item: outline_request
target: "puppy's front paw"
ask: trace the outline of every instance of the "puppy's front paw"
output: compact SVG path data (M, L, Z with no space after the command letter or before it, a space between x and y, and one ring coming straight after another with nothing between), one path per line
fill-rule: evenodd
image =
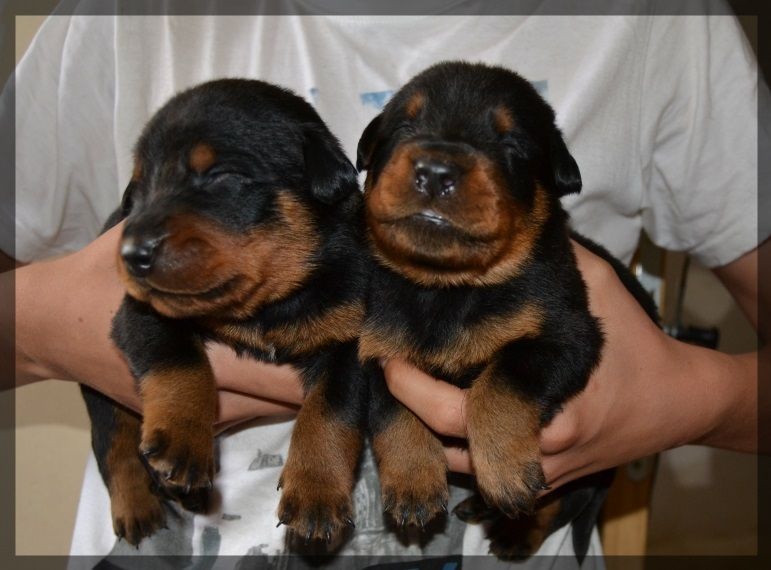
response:
M138 546L143 539L152 535L159 529L165 528L166 522L166 513L162 500L151 493L148 488L147 494L142 496L129 499L129 504L123 503L117 505L115 500L112 501L112 518L114 531L117 536L125 540L133 546Z
M337 543L344 533L355 526L353 519L353 507L350 490L344 482L319 472L301 471L288 465L280 477L279 487L283 490L278 509L278 523L287 525L295 535L306 542L313 540L325 541L331 544Z
M112 465L109 481L109 490L111 503L113 527L116 535L134 546L138 546L142 539L150 536L160 529L165 527L166 521L166 514L163 500L151 490L152 481L148 473L136 456L119 457L119 462Z
M398 526L403 527L413 525L423 528L432 520L439 515L446 514L449 494L446 478L446 474L443 470L433 476L427 472L421 475L413 473L403 473L399 476L389 476L381 478L383 509L390 514Z
M143 425L143 435L139 450L149 466L155 473L160 484L167 488L174 494L182 493L187 494L193 491L211 489L214 472L214 443L212 426L191 422L169 422L163 425Z
M533 513L538 493L547 488L540 462L541 457L538 439L540 428L540 411L536 403L522 398L519 394L505 386L493 367L487 370L472 384L467 399L467 425L470 455L480 494L489 506L498 509L511 518Z
M497 470L475 468L479 490L485 502L490 506L498 509L509 517L514 518L524 515L528 515L534 513L538 492L547 489L543 472L539 461L534 459L512 457L502 461Z
M561 508L560 498L548 497L539 502L533 515L523 516L513 519L500 515L489 523L486 530L486 534L490 541L490 552L499 558L507 560L522 560L535 554L553 529L555 520Z
M400 408L396 415L373 438L373 447L378 467L384 511L390 514L398 526L416 525L423 528L438 515L446 513L449 496L447 481L447 463L441 443L431 431L407 409Z

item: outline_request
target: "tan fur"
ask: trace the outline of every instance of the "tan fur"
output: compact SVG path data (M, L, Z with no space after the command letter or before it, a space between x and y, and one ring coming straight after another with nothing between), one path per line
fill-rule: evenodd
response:
M195 145L191 150L189 154L189 165L192 170L200 174L203 173L213 166L216 160L216 153L210 145L202 142Z
M526 401L504 385L502 380L495 376L494 368L490 365L472 385L465 400L465 409L470 454L479 489L486 502L510 514L520 509L527 511L533 508L536 492L541 488L534 488L544 483L540 463L541 458L538 440L540 426L539 411L536 405Z
M397 148L375 184L369 178L365 187L366 212L369 236L375 246L375 254L384 265L420 284L429 287L463 285L481 286L499 284L516 276L528 258L550 210L548 196L542 187L536 187L534 205L528 212L513 198L493 162L481 155L459 157L422 149L417 143L407 143ZM424 157L454 162L463 172L460 183L452 195L432 201L414 189L414 163ZM446 218L463 238L438 240L421 243L422 233L413 231L407 218L429 207Z
M493 111L494 124L497 131L501 134L507 133L513 130L516 124L515 120L508 109L503 104Z
M139 158L135 156L134 163L131 180L133 182L137 182L141 179L143 170L142 163Z
M144 406L144 420L142 424L142 442L139 449L146 451L156 446L159 441L168 443L159 452L148 457L148 462L160 475L173 474L168 480L169 484L184 487L208 486L213 476L214 463L213 452L213 427L217 414L217 401L216 386L210 366L207 361L202 366L152 370L140 380L140 392ZM193 481L187 480L187 470L193 466L197 472Z
M309 354L332 342L345 342L353 340L358 336L364 316L364 307L361 301L359 300L331 308L319 316L311 318L303 318L263 332L256 326L242 326L234 324L222 324L213 319L206 322L213 331L227 341L253 347L268 353L278 348L290 351L294 355Z
M404 359L421 368L435 368L451 374L459 373L473 366L489 362L500 349L508 343L522 338L538 336L541 327L543 311L537 305L526 305L514 313L493 316L480 323L460 329L456 334L448 336L445 346L431 352L418 352L404 332L385 329L375 322L368 322L364 325L359 343L359 354L361 359L399 358Z
M413 119L417 117L424 107L426 102L426 98L424 93L420 92L415 92L408 101L405 106L405 111L408 117Z
M384 509L390 512L402 524L423 524L432 518L445 508L449 497L446 476L447 464L441 443L433 433L411 412L401 406L399 411L380 432L374 435L372 444L378 467ZM421 517L417 512L425 508L425 517Z
M280 479L282 495L278 510L278 519L304 538L323 539L335 539L353 518L352 495L355 471L363 444L362 435L355 427L346 425L330 411L324 395L325 381L320 381L308 394L298 415L292 435L288 458Z
M246 318L262 305L285 297L300 287L313 267L311 257L318 247L318 240L310 211L288 192L280 192L276 199L280 215L278 221L261 225L246 235L232 234L205 218L191 215L177 216L168 222L169 234L162 246L162 252L151 275L145 280L136 280L127 271L120 256L118 260L119 273L129 294L138 300L148 302L162 315L178 318L205 314L231 318Z
M122 537L132 545L137 545L145 535L150 534L162 526L165 521L165 512L160 498L151 492L152 481L149 474L140 461L138 449L140 440L141 426L140 419L119 407L113 406L116 422L106 460L109 473L108 486L111 502L113 526L116 534Z

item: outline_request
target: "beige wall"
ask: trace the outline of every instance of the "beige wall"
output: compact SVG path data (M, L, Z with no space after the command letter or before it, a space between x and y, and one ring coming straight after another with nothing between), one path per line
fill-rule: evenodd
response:
M83 469L89 446L89 436L85 409L76 386L69 383L50 381L16 390L16 554L64 554L68 552ZM698 553L753 554L757 546L757 473L755 457L700 448L689 447L663 454L654 495L650 547L656 553ZM691 272L685 319L692 324L721 324L725 350L736 351L751 346L754 338L750 327L721 286L709 272L697 267ZM17 17L16 39L17 61L42 21L41 17Z

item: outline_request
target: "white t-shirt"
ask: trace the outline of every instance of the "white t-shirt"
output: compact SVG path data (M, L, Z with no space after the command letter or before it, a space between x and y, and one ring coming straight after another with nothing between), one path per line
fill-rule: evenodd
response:
M642 227L662 247L690 252L708 266L724 265L758 245L757 124L757 73L754 58L735 19L729 16L493 16L394 16L58 17L48 19L18 69L16 88L16 256L24 261L79 248L95 237L132 174L131 148L146 120L174 93L207 79L230 76L259 78L289 87L312 102L353 159L359 135L396 89L433 62L454 59L488 62L512 68L528 78L557 110L558 122L583 174L583 192L565 199L575 228L601 243L624 261L630 261ZM292 421L260 422L221 439L221 470L216 483L223 496L222 508L208 517L185 514L140 547L142 553L274 555L284 552L284 527L276 528L277 482L288 444ZM484 554L488 550L479 528L452 518L446 529L426 544L401 545L383 526L375 473L366 467L356 489L356 535L344 552L354 554ZM132 553L133 549L116 541L111 528L108 499L92 458L88 465L72 549L73 554ZM550 536L540 554L571 554L569 526ZM450 508L467 492L461 487L454 487ZM530 561L531 565L550 565L547 558ZM2 220L11 220L8 210L1 210ZM591 553L601 552L595 538Z

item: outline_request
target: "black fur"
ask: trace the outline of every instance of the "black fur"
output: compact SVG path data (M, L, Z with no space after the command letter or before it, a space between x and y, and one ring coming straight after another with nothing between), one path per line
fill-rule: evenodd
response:
M250 314L233 316L225 309L176 317L161 315L148 300L126 296L113 322L112 337L126 358L133 375L141 383L150 371L208 366L203 346L208 342L226 342L239 353L262 360L293 365L299 371L307 393L324 377L324 398L332 415L358 431L363 424L363 383L357 358L355 338L342 342L320 340L320 348L311 352L292 346L280 346L268 353L253 345L223 338L212 324L237 326L264 333L363 299L369 268L362 246L361 201L355 169L342 152L339 144L310 105L289 91L257 80L228 79L208 82L178 94L157 112L144 129L135 149L137 169L124 194L121 206L109 217L104 232L124 219L123 242L157 237L165 240L174 216L204 220L216 228L215 232L237 237L254 230L280 223L277 202L279 194L288 194L309 213L318 247L313 251L300 285L284 296L259 305ZM92 424L93 448L103 477L109 488L111 473L107 459L115 433L116 403L84 386L83 391ZM189 158L191 150L201 142L213 151L211 159L202 159L201 168L194 168ZM195 297L208 302L230 292L227 285ZM200 489L166 489L184 503L186 493L200 493ZM243 264L251 263L248 251L215 252L242 259ZM145 529L130 540L135 544L154 529ZM359 322L350 322L350 331L358 331ZM292 255L291 243L282 254ZM144 285L144 274L134 279ZM152 456L153 450L144 450L145 455ZM179 263L190 262L181 256Z
M625 267L600 246L568 230L568 218L558 199L581 189L580 171L555 124L555 113L526 80L504 68L450 61L430 67L406 84L364 131L358 147L357 166L369 170L365 191L370 193L401 145L423 145L427 148L466 149L467 156L482 156L493 164L504 191L511 194L524 211L532 211L537 187L547 190L548 214L524 264L504 282L488 284L469 283L427 286L399 270L400 260L379 264L373 273L365 328L403 334L417 354L431 354L459 332L534 302L545 310L539 334L508 343L497 351L494 360L499 375L506 379L506 387L538 408L542 426L548 424L570 398L582 391L599 359L603 343L601 323L589 313L586 287L577 268L569 237L610 262L622 281L654 321L658 319L653 301ZM575 552L582 561L611 476L607 473L578 481L562 491L562 508L550 530L572 521ZM365 367L375 377L370 412L370 431L377 435L393 418L399 405L384 387L382 374L372 362ZM458 371L424 366L425 372L465 389L471 386L488 362ZM495 113L504 108L510 120L503 120L496 129ZM511 537L508 552L521 552L516 537ZM415 113L410 101L420 100L419 112ZM436 266L437 273L451 269ZM381 248L373 241L376 254Z

